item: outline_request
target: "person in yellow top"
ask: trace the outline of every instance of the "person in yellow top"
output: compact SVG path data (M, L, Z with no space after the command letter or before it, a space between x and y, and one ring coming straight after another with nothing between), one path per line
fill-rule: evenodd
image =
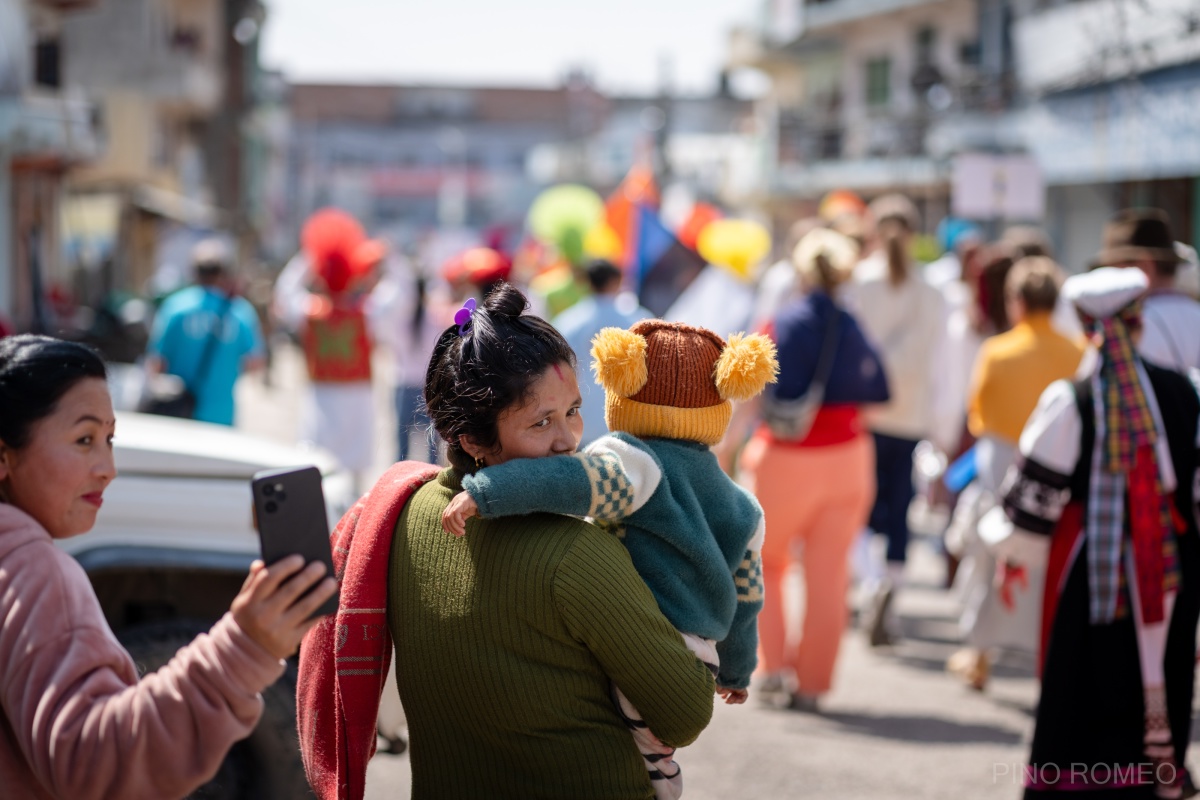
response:
M977 357L968 395L968 427L976 439L977 481L959 504L948 540L955 543L970 567L958 576L965 605L959 622L968 646L951 656L947 666L974 688L983 690L989 674L988 648L1009 646L1027 650L1034 646L1040 610L1037 574L1015 576L1025 587L1021 591L995 590L995 561L983 548L973 528L980 518L994 503L1007 470L1014 461L1019 438L1044 389L1054 381L1074 376L1084 353L1083 343L1074 341L1055 330L1051 319L1058 299L1061 269L1044 255L1022 258L1012 268L1005 282L1006 312L1014 327L985 341Z
M1009 331L993 336L983 343L975 364L968 404L968 426L975 437L995 437L1014 447L1043 390L1053 381L1073 376L1083 355L1082 343L1073 341L1054 330L1051 319L1058 297L1059 268L1045 256L1023 258L1011 269L1005 287L1007 313L1014 325Z

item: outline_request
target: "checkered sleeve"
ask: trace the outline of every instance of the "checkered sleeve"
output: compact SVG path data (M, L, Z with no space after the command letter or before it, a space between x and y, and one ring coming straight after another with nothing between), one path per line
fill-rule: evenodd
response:
M543 512L589 517L601 522L621 521L643 506L658 487L662 476L662 466L649 450L637 443L606 436L593 443L585 451L569 456L514 460L483 469L464 478L463 487L478 504L481 516L489 518Z
M576 456L584 466L591 491L591 504L587 515L599 521L616 522L624 519L645 505L657 489L662 477L662 468L656 457L639 441L630 441L612 436L605 436L597 440Z
M757 617L762 607L764 598L761 561L761 552L765 531L764 521L760 513L756 531L733 575L738 600L729 635L717 645L720 664L717 681L720 686L730 688L745 688L757 663Z

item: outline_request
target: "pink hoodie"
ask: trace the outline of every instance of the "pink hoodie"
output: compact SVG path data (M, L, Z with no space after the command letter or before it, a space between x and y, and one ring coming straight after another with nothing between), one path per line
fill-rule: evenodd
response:
M112 635L83 568L54 545L50 536L34 519L10 505L0 504L0 737L0 792L6 800L33 798L180 798L214 775L230 746L252 732L262 712L261 690L277 680L285 666L246 635L229 614L183 649L164 667L138 681L132 659Z

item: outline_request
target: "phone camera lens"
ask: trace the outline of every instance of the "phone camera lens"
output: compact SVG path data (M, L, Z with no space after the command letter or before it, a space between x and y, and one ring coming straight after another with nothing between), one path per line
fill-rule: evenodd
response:
M269 513L273 513L277 511L278 507L276 503L272 501L265 504L265 510Z
M263 486L262 491L264 496L271 496L275 490L275 486L267 484Z

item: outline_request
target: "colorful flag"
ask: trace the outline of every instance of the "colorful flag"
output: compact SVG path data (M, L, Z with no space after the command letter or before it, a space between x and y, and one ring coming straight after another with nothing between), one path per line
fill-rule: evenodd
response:
M633 243L631 273L635 278L639 299L642 305L660 318L703 269L707 263L698 253L680 243L673 233L666 228L653 210L645 206L637 206L636 211L636 239Z
M636 164L630 171L605 202L605 213L608 224L616 234L622 246L621 267L631 267L636 255L638 217L637 212L640 206L657 209L659 201L659 193L650 167L644 164Z

